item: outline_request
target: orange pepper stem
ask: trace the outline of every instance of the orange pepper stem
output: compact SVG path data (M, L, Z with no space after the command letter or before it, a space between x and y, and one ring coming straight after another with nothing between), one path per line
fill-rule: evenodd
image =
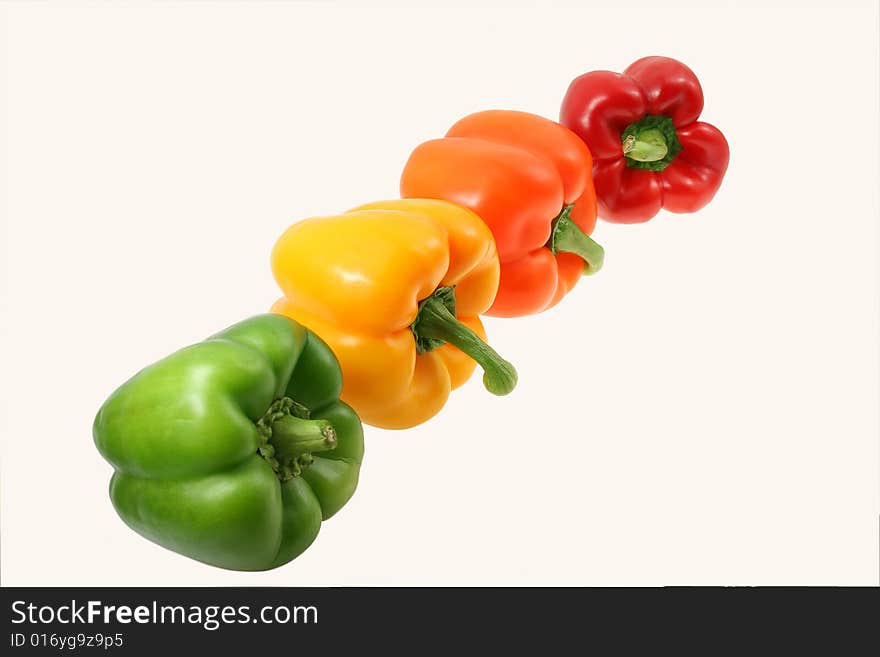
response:
M419 353L423 353L448 343L453 345L476 361L484 369L483 383L488 391L496 395L506 395L513 390L517 382L517 374L513 365L504 359L467 326L457 319L455 312L454 287L439 288L429 297L421 302L416 319L411 326Z
M550 239L547 246L555 256L560 251L576 254L585 261L583 275L593 275L602 268L604 261L604 249L588 235L569 217L574 204L570 204L564 207L557 218L553 221Z

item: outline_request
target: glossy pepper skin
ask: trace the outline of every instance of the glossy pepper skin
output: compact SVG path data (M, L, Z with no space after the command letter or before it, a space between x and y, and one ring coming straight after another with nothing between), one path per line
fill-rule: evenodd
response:
M330 349L316 336L287 318L269 314L247 319L198 344L189 346L142 370L108 397L94 421L93 436L100 453L116 468L110 484L110 496L118 514L132 529L162 546L208 564L235 570L267 570L293 560L313 542L322 523L346 503L356 488L363 451L362 425L350 407L339 401L342 374Z
M470 115L456 123L442 139L425 142L414 150L405 166L400 183L401 195L406 198L435 198L450 201L471 209L483 219L494 235L501 264L501 273L497 298L485 314L506 317L516 317L540 312L556 304L571 290L582 275L594 273L601 267L604 256L602 248L588 236L596 225L596 200L591 176L592 160L589 150L577 136L559 124L535 115L517 111L491 110Z
M382 428L399 429L415 426L436 414L444 405L451 390L463 384L475 369L475 360L483 366L485 386L494 394L507 394L516 383L516 370L484 343L485 332L478 316L492 304L498 286L499 266L493 236L476 214L454 204L433 200L392 200L365 205L337 216L310 218L294 224L278 240L272 254L272 271L284 295L271 309L294 319L322 337L336 354L343 372L342 398L353 407L365 422Z
M697 77L686 65L671 58L653 56L637 60L621 74L608 71L593 71L580 76L571 83L561 106L560 122L579 135L589 147L594 159L593 173L601 218L616 223L637 223L649 220L662 208L675 213L695 212L709 203L719 188L729 163L729 147L722 133L712 125L697 120L703 108L703 92Z

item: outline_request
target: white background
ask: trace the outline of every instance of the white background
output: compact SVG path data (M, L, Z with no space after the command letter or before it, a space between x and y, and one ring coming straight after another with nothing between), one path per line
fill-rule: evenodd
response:
M3 360L2 579L5 585L448 585L878 584L878 47L876 2L727 2L710 9L689 2L617 2L601 7L546 1L474 8L471 2L420 9L299 3L7 4L3 11L7 41L8 156ZM647 225L600 225L594 235L608 250L605 271L580 285L558 309L521 320L487 320L492 342L519 367L520 385L508 398L493 398L474 377L433 421L404 433L369 429L361 484L355 497L297 561L269 573L233 573L202 565L149 543L125 527L110 505L106 489L111 470L92 445L90 421L105 397L139 368L246 316L265 311L277 294L268 266L270 246L291 221L395 195L399 173L410 150L470 112L499 106L555 116L569 80L588 69L620 69L647 53L672 55L690 64L704 84L706 120L722 128L732 147L731 167L715 201L696 216L661 215Z

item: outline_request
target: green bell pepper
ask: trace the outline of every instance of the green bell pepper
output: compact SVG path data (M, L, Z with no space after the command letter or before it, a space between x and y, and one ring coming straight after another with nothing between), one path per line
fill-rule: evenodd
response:
M116 470L110 483L110 496L117 512L132 529L162 546L208 564L235 570L267 570L287 563L302 553L315 539L322 521L334 515L350 498L356 489L363 452L363 427L354 411L339 399L342 375L333 353L319 337L288 318L277 315L260 315L243 321L198 344L187 347L142 370L113 393L99 410L92 429L97 448Z

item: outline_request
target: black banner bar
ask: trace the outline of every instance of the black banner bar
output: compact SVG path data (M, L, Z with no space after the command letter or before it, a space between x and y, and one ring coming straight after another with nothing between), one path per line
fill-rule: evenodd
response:
M189 589L159 588L3 588L3 654L136 654L197 648L228 654L272 648L320 649L323 656L334 654L337 648L354 646L390 649L415 656L444 647L454 654L469 654L479 646L496 649L534 647L542 649L541 654L581 654L600 645L618 648L611 654L627 654L636 644L649 647L701 645L710 655L720 648L787 649L802 643L813 649L827 648L837 654L861 652L876 625L880 588L601 588L211 588Z

